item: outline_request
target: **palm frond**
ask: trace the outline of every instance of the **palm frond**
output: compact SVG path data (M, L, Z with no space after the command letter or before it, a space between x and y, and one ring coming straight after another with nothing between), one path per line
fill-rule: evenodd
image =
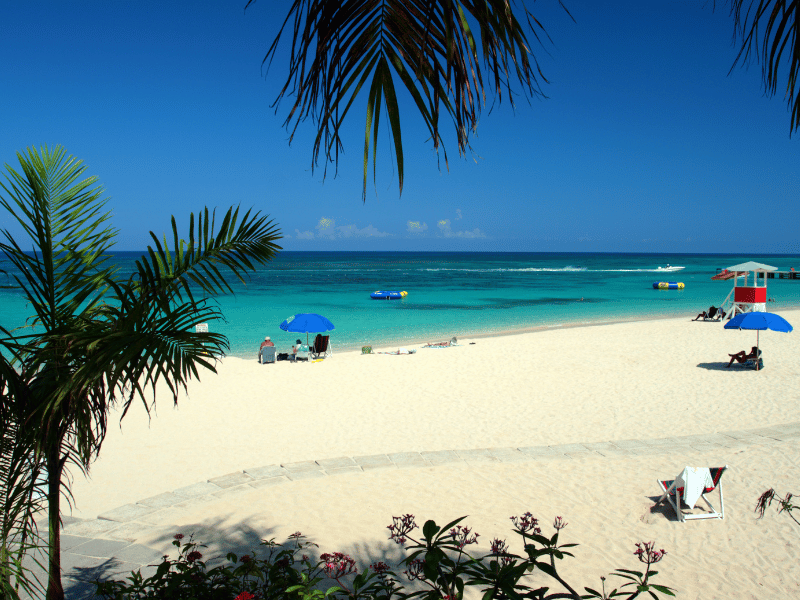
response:
M539 44L549 39L543 25L520 3L527 28L518 21L508 0L294 0L263 61L268 67L276 56L284 31L291 25L292 38L288 75L273 106L277 109L284 97L295 96L284 124L290 132L290 143L300 123L311 116L318 130L312 149L312 169L323 160L325 174L330 163L337 167L341 148L340 128L365 82L371 78L366 108L363 197L365 201L369 154L372 145L373 180L380 114L387 110L401 193L404 179L403 152L395 78L407 89L428 131L434 150L443 149L439 115L445 111L454 126L460 156L472 148L469 143L489 94L502 101L504 94L512 104L516 83L525 97L544 96L540 83L546 82L526 36L526 29L531 31ZM483 68L491 75L485 82ZM476 42L476 26L481 43Z
M741 47L731 71L739 64L748 64L752 59L761 63L764 90L770 96L775 95L779 86L781 68L787 69L788 73L784 95L790 114L790 137L800 126L800 36L798 36L798 21L800 21L800 0L731 0L731 13L735 22L735 38L741 41Z
M239 219L239 207L228 209L217 230L215 211L209 213L208 207L199 213L196 222L193 212L190 216L188 243L180 239L177 224L173 216L171 223L172 227L173 249L169 249L165 236L162 242L154 232L150 234L155 246L148 246L147 255L136 261L136 277L141 295L154 294L161 304L161 308L166 311L174 298L181 299L184 294L193 302L192 286L208 295L231 293L232 289L220 269L232 274L241 281L245 282L245 273L270 261L281 247L276 244L281 237L279 228L268 217L257 212L252 215L250 209Z
M55 403L68 401L70 392L80 388L86 394L100 385L111 401L119 397L124 399L123 418L134 398L140 398L148 411L147 388L154 394L160 381L166 385L176 403L179 391L192 379L199 377L199 367L215 372L215 360L228 349L227 337L217 333L196 331L196 325L222 319L221 311L206 297L232 291L226 277L232 274L244 282L246 273L268 262L280 248L276 243L280 238L280 230L265 216L247 211L240 217L238 208L230 208L217 226L216 215L205 208L197 218L190 216L188 242L180 238L176 221L172 218L172 246L151 232L154 243L136 263L136 271L128 281L106 280L109 301L95 311L96 322L87 320L85 326L59 338L82 362L75 362L70 382L63 382L52 398ZM106 426L99 413L76 423ZM87 429L81 429L87 439L105 432L98 428L96 435Z
M0 186L8 196L0 195L0 204L17 222L28 236L32 251L27 251L4 229L5 243L0 242L0 249L23 276L15 278L36 313L34 324L41 323L46 330L53 331L78 314L92 311L99 300L102 282L113 273L106 264L116 231L103 226L111 213L103 211L107 200L101 199L103 192L95 177L82 178L86 169L82 162L66 154L60 145L51 150L45 146L38 150L29 147L26 153L18 153L21 173L6 164L6 183L0 182Z
M11 598L16 597L20 588L32 596L41 587L23 558L39 545L38 531L35 519L36 514L43 508L44 500L43 486L44 482L41 455L36 452L37 442L34 429L26 423L26 412L29 394L24 376L17 371L6 357L0 354L0 510L0 596Z

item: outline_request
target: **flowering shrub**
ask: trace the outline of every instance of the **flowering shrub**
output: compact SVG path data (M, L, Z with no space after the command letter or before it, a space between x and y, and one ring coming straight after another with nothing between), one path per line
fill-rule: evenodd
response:
M118 600L176 600L186 598L201 600L390 600L462 600L466 586L477 586L484 600L518 600L523 597L533 600L635 598L644 592L657 599L659 593L675 596L671 588L650 582L657 573L650 568L665 557L665 550L656 550L653 542L637 543L634 554L645 567L644 572L619 568L612 574L628 581L619 588L606 592L606 578L602 577L601 591L586 587L582 596L559 575L555 562L573 554L567 550L578 544L558 544L559 534L568 524L559 516L553 522L555 533L550 537L543 536L538 520L529 513L511 518L515 532L522 537L522 553L512 553L507 541L496 538L491 542L489 555L473 556L466 551L469 546L476 545L479 535L460 523L464 516L441 528L431 519L423 525L420 536L413 536L418 527L412 514L393 518L389 538L409 552L400 564L402 576L414 585L406 589L397 574L383 561L375 562L359 574L354 558L340 552L322 554L317 562L311 560L305 548L316 545L306 541L300 532L291 535L286 545L278 545L273 540L261 542L267 556L227 554L228 564L207 568L199 548L205 547L177 533L173 542L180 552L175 562L164 556L154 575L144 580L140 572L133 572L126 582L115 581L97 582L97 597ZM562 590L552 593L548 587L531 588L527 578L537 570L561 585ZM326 579L337 584L324 591L320 588Z

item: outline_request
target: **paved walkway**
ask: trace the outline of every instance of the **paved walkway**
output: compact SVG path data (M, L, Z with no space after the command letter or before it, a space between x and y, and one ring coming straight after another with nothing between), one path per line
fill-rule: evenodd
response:
M580 456L618 457L661 454L678 451L706 451L721 448L744 448L752 445L773 444L800 439L800 422L765 428L645 440L633 439L607 442L512 448L495 448L401 453L348 457L265 466L225 475L112 509L91 520L65 517L62 535L62 554L63 580L68 599L92 598L94 587L89 582L95 579L115 578L124 579L131 571L141 569L145 578L154 571L153 565L161 562L161 552L135 542L138 532L151 528L165 517L203 502L209 495L231 497L238 492L247 492L264 486L289 485L295 480L328 477L346 473L359 473L376 469L427 467L453 464L484 465L488 462L507 463L548 460L565 460Z

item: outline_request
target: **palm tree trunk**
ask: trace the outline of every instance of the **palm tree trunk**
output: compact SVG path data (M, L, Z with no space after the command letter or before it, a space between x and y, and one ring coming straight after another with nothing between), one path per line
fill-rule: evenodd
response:
M47 592L46 596L47 600L64 600L65 596L61 581L60 532L60 487L63 465L60 454L60 444L55 444L53 448L49 448L47 457L48 491L49 553L49 568Z

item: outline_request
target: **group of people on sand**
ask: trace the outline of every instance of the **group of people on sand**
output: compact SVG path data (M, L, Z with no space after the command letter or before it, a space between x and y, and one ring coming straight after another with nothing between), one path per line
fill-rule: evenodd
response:
M725 311L721 307L719 308L711 305L708 311L704 311L697 315L697 317L692 321L696 321L701 319L706 320L723 320L726 315Z
M278 355L278 360L283 359L296 360L298 352L302 353L310 351L308 345L304 344L301 339L297 339L295 345L293 345L290 352L283 355ZM258 354L259 361L261 360L262 350L266 347L274 347L275 345L271 340L270 336L266 336L259 349Z
M725 367L730 367L736 362L743 365L749 361L758 361L761 353L757 347L752 347L750 352L743 350L734 354L729 354L730 358L729 364ZM693 321L702 320L724 320L726 313L722 308L718 308L712 305L708 311L701 312Z

